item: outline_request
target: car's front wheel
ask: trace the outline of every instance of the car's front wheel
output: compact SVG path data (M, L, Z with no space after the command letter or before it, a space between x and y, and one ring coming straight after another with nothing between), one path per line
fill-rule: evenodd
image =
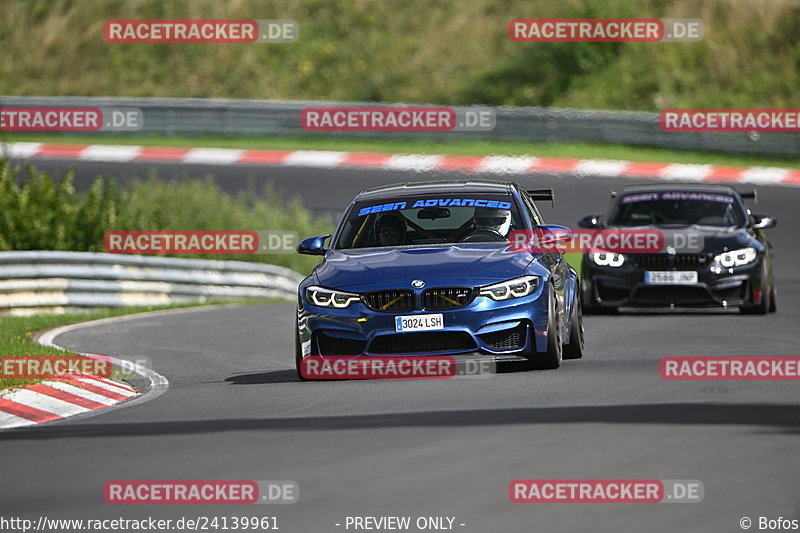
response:
M762 290L760 302L757 304L747 305L740 308L740 312L743 314L757 314L759 315L768 313L772 307L772 297L774 293L772 286L767 286L767 275L766 264L762 268Z
M562 361L563 355L563 347L562 342L561 327L555 291L552 284L548 284L548 316L547 339L547 347L545 352L533 352L529 357L529 368L538 370L545 369L555 369L559 367Z
M563 351L563 359L578 359L583 358L585 342L584 336L582 304L581 299L576 297L573 305L576 305L570 324L570 332L569 343L564 346Z
M295 333L295 353L296 373L300 380L306 381L307 379L303 376L302 369L302 358L303 360L302 346L300 340L299 330L296 326Z

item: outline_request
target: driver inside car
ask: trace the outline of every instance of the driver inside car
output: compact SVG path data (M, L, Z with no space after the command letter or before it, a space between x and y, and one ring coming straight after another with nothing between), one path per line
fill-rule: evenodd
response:
M401 215L393 213L385 213L376 220L375 227L375 233L378 240L378 246L398 246L404 243L406 231L406 223L404 217Z
M473 218L474 231L487 230L499 233L501 236L506 237L510 231L512 218L510 210L504 209L481 207L476 207Z

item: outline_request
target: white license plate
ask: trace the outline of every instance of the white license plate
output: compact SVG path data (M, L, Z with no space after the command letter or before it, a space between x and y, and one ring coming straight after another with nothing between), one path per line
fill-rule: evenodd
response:
M695 271L647 271L645 274L645 284L662 285L675 285L694 284L698 282L698 273Z
M419 331L438 330L443 329L443 314L428 314L426 315L400 316L395 317L396 329L397 332Z

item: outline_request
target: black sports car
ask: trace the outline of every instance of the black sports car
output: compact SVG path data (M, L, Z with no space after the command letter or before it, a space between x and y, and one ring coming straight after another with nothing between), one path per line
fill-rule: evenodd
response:
M660 253L608 253L599 249L583 255L582 305L586 312L616 312L621 306L658 307L738 307L742 313L762 314L776 311L776 293L773 276L773 249L762 230L776 226L776 219L770 215L752 214L743 201L743 197L754 198L756 193L740 194L730 186L670 184L625 187L619 194L615 193L607 213L587 216L578 221L579 227L597 229L632 229L691 232L702 237L702 250L685 253L670 246Z

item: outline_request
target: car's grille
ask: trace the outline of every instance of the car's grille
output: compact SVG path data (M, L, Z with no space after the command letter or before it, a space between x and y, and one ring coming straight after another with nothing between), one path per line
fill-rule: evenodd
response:
M712 302L709 292L705 288L701 287L685 286L674 285L672 286L646 286L640 287L634 292L633 301L640 304L652 304L661 305L665 304L686 305L703 305Z
M373 311L384 312L401 312L410 311L415 309L415 292L408 290L386 290L366 293L362 297L365 305Z
M480 335L481 340L493 349L502 350L518 348L523 348L525 344L527 335L527 329L524 323L513 328L509 329Z
M363 354L366 342L361 340L341 338L327 335L323 332L316 332L315 334L319 355L358 355Z
M466 306L473 301L475 294L474 288L466 287L447 287L443 288L435 288L424 291L422 295L422 304L424 309L429 310L443 310L454 309Z
M382 354L436 353L440 352L476 350L476 346L470 335L465 332L424 332L420 333L409 333L393 334L376 337L372 342L369 348L369 353Z
M663 253L661 254L631 254L632 260L639 268L649 270L696 270L705 264L706 258L703 256L695 254L680 254L672 255Z

